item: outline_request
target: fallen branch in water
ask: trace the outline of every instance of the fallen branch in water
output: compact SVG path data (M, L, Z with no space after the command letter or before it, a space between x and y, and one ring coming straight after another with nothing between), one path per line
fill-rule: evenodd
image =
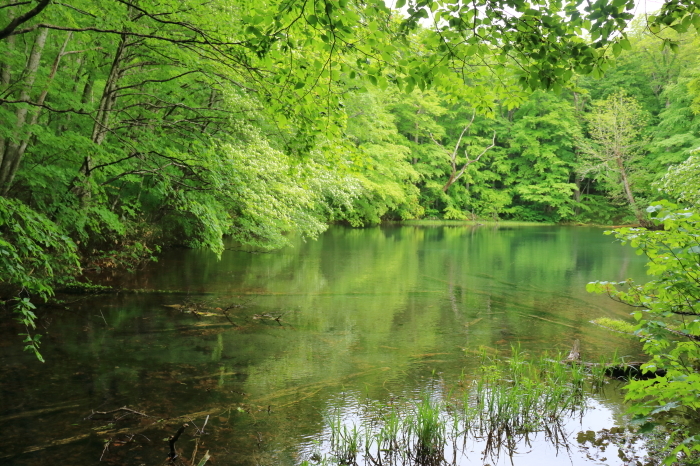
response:
M178 430L174 436L170 437L169 442L170 451L168 457L172 463L178 456L175 450L175 444L181 435L188 426L188 424L183 424Z
M263 321L267 320L276 321L281 327L282 325L281 320L284 315L286 315L286 311L285 313L275 316L271 314L267 313L261 314L256 314L252 317L254 321L255 320L259 320Z
M109 446L112 440L112 438L110 438L110 439L106 441L105 446L99 459L100 463L101 462L104 456L105 452L106 452L109 450Z
M346 384L349 381L379 371L390 371L391 367L378 367L347 375L343 377L311 383L280 390L250 401L255 404L269 406L271 401L294 395L294 400L287 403L279 403L279 407L289 406L309 397L328 387ZM9 458L39 451L54 447L73 443L84 440L94 435L95 431L66 438L54 440L43 444L31 446L18 453L8 453L0 452L0 459ZM154 421L150 424L134 427L100 431L99 436L116 436L124 434L132 435L138 434L154 427L163 426L156 418L149 416ZM203 411L190 413L165 420L168 424L178 422L186 422L190 419L204 418L222 412L222 407L217 405Z
M136 411L125 406L109 411L92 411L90 415L84 418L84 420L93 420L93 416L98 415L107 415L122 411L146 417L153 417L141 412Z

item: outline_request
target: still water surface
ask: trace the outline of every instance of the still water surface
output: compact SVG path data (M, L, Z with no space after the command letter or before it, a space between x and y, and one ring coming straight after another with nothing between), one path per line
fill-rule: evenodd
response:
M94 297L68 296L66 308L41 309L44 365L21 351L16 327L5 322L0 329L0 464L26 465L163 464L169 448L166 440L184 421L191 424L176 445L189 460L195 447L194 435L209 417L199 441L197 459L208 449L215 465L294 465L325 449L329 415L342 411L350 419L361 417L366 405L399 397L407 398L457 384L461 375L475 372L482 349L493 355L509 355L513 344L530 354L568 352L574 339L580 340L584 360L612 354L639 356L635 341L596 327L589 321L601 316L629 318L629 309L585 292L585 283L594 280L644 279L643 259L596 228L539 226L500 227L444 226L392 226L360 230L334 226L317 240L263 255L227 249L220 261L208 251L174 249L134 275L107 279L107 284L161 292L124 293ZM457 463L533 465L623 464L615 452L591 448L592 432L619 425L624 408L614 387L590 399L588 414L565 424L569 448L551 444L544 433L519 446L513 458L484 458L479 442L469 443Z

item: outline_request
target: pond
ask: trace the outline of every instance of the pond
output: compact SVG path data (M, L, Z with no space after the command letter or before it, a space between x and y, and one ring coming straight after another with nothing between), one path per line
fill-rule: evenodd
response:
M629 309L604 297L586 294L585 283L595 280L644 279L644 260L595 227L503 226L391 226L363 229L332 227L316 241L299 242L285 250L260 254L230 249L219 259L203 250L168 250L158 261L131 275L105 278L105 284L141 291L95 296L65 296L65 305L40 309L44 365L22 350L17 327L4 318L0 348L0 463L22 465L163 464L169 450L167 439L186 421L189 425L176 444L185 460L211 453L211 465L295 465L328 453L329 421L339 413L347 424L368 415L368 406L441 394L479 370L482 354L508 356L514 344L530 355L568 353L574 340L580 340L583 359L591 361L614 354L639 357L637 341L590 324L597 317L629 318ZM601 433L616 433L625 410L614 384L589 399L586 414L569 419L562 427L563 442L552 442L548 433L536 434L507 453L488 454L478 438L462 446L455 464L625 464Z

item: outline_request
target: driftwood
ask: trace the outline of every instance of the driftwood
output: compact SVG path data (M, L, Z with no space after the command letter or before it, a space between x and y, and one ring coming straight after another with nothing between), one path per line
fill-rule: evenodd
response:
M605 375L612 378L623 379L640 379L644 380L658 377L666 376L666 371L662 369L657 369L654 371L642 370L642 366L645 362L630 362L618 364L603 364L605 367ZM578 338L574 343L570 352L566 359L561 362L567 364L579 364L588 367L601 367L600 363L581 362L580 345Z
M567 362L575 362L573 361L579 362L580 360L580 342L577 338L577 340L575 340L572 348L567 358L566 359Z

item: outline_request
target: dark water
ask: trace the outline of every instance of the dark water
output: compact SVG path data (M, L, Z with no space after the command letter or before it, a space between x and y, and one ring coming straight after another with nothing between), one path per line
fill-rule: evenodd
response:
M40 309L40 332L45 334L42 350L47 362L43 365L21 349L17 327L3 320L0 348L0 463L23 465L161 464L166 458L169 438L185 421L191 424L176 445L189 460L197 443L197 460L209 449L212 464L250 465L297 464L322 446L329 413L339 410L355 416L363 403L419 393L437 384L448 387L477 368L480 351L507 356L515 343L530 354L568 352L574 339L580 339L584 359L596 360L603 354L638 355L636 341L602 330L589 322L599 316L628 318L629 309L584 291L587 281L644 278L643 259L596 228L556 227L396 227L357 230L333 227L317 241L299 242L295 247L268 254L226 251L219 262L211 252L175 249L136 274L107 282L135 289L163 290L163 293L125 293L95 297L67 296L66 306ZM611 390L591 399L589 415L568 425L572 448L559 450L542 437L519 449L513 464L622 464L620 458L582 447L591 430L610 429L621 422L620 395ZM476 446L466 452L462 464L486 464ZM208 415L206 434L194 439ZM198 316L172 306L198 310ZM126 410L110 412L124 406L149 417Z

